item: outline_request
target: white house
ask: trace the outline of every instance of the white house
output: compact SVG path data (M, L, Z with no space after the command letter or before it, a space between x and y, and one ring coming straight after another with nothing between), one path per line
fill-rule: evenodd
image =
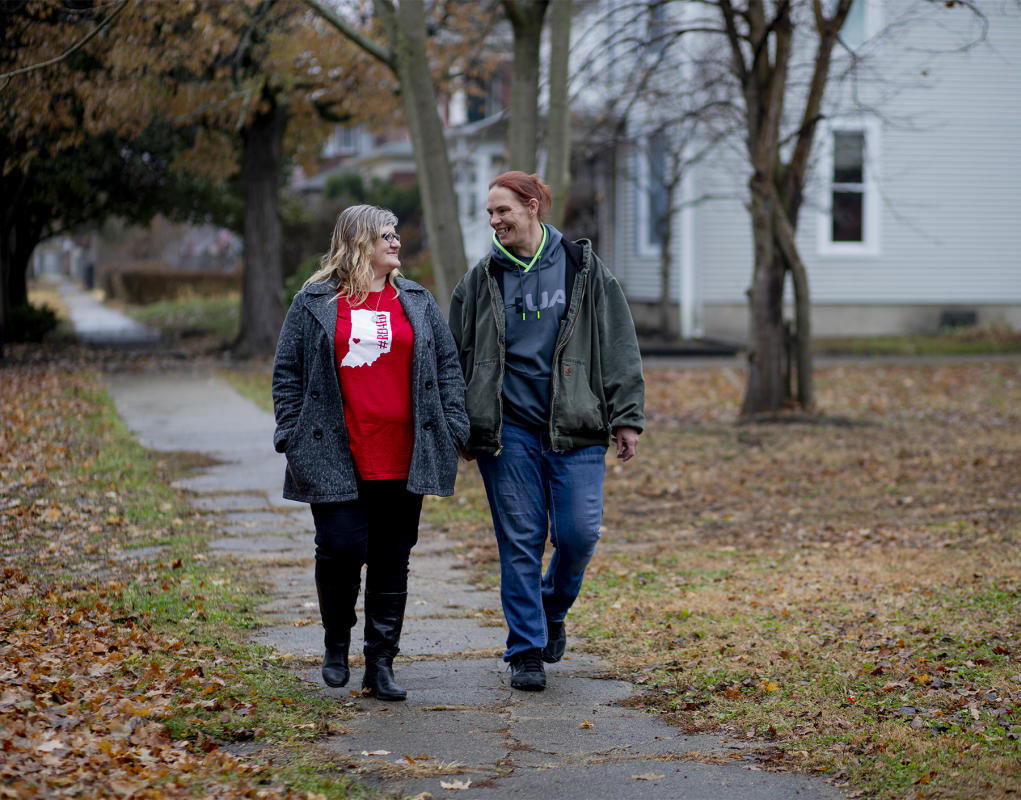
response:
M854 81L832 81L827 93L827 117L817 138L811 181L798 226L798 246L809 275L815 336L936 331L944 320L1002 321L1021 329L1021 9L1012 4L978 3L984 21L965 8L900 0L859 0L843 34L865 67ZM749 172L738 139L685 173L672 229L670 298L678 307L679 328L684 335L745 340L748 328L747 288L752 276L752 238L744 197ZM641 140L618 153L613 169L612 256L608 258L631 300L637 320L645 319L660 296L659 243L651 220L663 191L650 176L665 168L664 157ZM835 59L832 75L846 70L850 56L845 51Z

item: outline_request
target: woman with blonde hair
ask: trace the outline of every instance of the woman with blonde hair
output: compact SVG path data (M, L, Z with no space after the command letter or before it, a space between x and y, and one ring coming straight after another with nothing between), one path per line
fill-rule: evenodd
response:
M409 556L417 540L422 497L426 494L447 496L453 493L459 449L467 443L468 421L464 406L464 383L452 336L432 295L419 284L399 276L397 220L392 212L368 204L346 208L338 217L328 254L294 299L283 324L273 368L273 395L276 424L273 446L287 457L283 497L310 504L315 526L315 578L324 630L323 680L331 687L345 686L350 676L348 657L363 564L365 569L363 690L383 700L404 700L407 692L394 680L393 659L398 653L406 603Z

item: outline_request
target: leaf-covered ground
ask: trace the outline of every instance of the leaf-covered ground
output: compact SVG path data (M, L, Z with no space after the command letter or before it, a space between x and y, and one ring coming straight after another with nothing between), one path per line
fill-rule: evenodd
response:
M206 525L168 485L170 464L156 461L129 438L112 412L97 379L86 366L73 359L0 368L0 588L0 798L283 798L296 797L267 758L258 763L240 760L221 747L226 743L253 740L275 745L285 760L294 760L290 745L323 733L334 710L306 693L287 669L274 663L271 653L245 644L243 630L253 624L253 586L203 554ZM334 796L346 796L340 779Z
M744 380L739 369L647 369L649 421L636 459L625 466L608 462L603 538L567 628L585 637L585 646L608 657L619 675L650 687L642 704L689 731L713 731L755 743L755 768L826 771L852 795L894 798L1003 798L1021 795L1021 363L1017 360L952 364L843 366L818 370L818 416L782 416L767 423L739 424L736 415ZM430 504L450 530L465 537L481 568L491 571L495 558L478 474L467 467L452 505Z
M712 731L751 743L744 767L824 772L853 795L881 798L1008 798L1021 793L1021 666L1021 558L1021 361L932 365L877 364L819 369L819 416L740 425L735 419L744 377L737 368L647 369L649 425L636 460L622 466L609 461L603 539L568 627L573 642L606 656L617 675L647 686L644 707L690 731ZM310 750L292 746L328 731L338 711L307 695L273 656L243 643L244 629L254 623L251 586L202 552L206 526L167 485L172 468L131 443L110 409L94 374L75 358L0 369L0 752L0 797L288 797L295 785L340 796L359 793L334 773L313 784L299 775L321 769ZM427 519L463 538L486 580L493 580L496 555L481 486L474 465L463 465L456 497L426 503ZM272 745L258 764L225 754L223 743L251 740ZM248 372L242 377L260 395L268 382Z

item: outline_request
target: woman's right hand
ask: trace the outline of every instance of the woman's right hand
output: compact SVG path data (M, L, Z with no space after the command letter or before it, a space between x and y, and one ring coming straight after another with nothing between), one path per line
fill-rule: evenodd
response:
M459 454L462 459L467 462L475 461L475 457L464 448L459 448Z

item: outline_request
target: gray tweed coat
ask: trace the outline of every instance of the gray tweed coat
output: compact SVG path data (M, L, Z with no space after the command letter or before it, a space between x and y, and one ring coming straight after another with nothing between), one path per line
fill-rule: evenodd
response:
M349 444L335 359L336 304L332 301L336 285L317 282L299 292L288 311L278 341L273 369L272 389L276 424L274 448L287 456L283 493L284 498L309 503L342 502L358 498L356 472ZM453 494L459 450L467 441L470 426L464 404L465 385L458 357L448 325L431 294L416 282L398 277L399 299L414 333L412 404L415 424L413 450L407 487L409 492L445 496Z

